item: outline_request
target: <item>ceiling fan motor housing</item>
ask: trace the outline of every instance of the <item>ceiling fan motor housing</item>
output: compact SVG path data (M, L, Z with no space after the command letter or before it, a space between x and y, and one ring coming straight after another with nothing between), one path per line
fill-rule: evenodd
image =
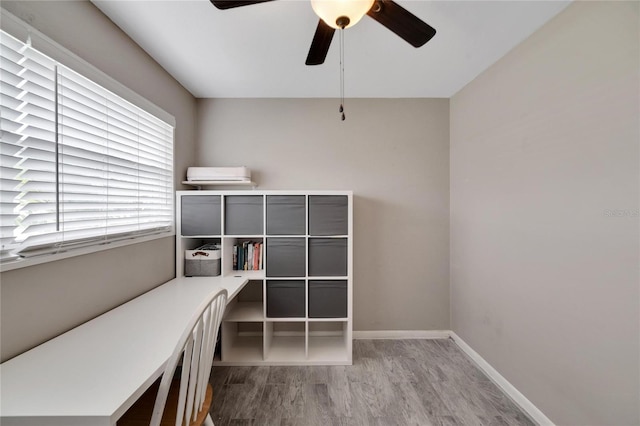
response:
M352 26L359 22L362 17L370 10L374 3L374 0L311 0L311 5L315 13L328 25L335 29L344 29Z

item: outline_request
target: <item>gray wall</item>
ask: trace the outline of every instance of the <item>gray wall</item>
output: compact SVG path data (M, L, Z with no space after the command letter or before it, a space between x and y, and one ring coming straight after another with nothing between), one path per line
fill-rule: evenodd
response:
M0 277L1 327L2 344L0 357L3 361L106 311L174 277L175 271L175 242L172 237L2 273ZM53 39L120 82L164 109L176 118L176 185L185 177L187 165L192 164L194 156L195 114L196 102L193 97L95 7L87 1L27 1L13 2L2 0L2 7L26 21Z
M639 227L638 223L639 193L639 2L576 2L453 97L451 101L451 293L453 330L558 425L639 425Z
M343 123L339 118L337 99L206 99L198 102L197 158L200 165L226 166L247 165L262 189L350 189L354 191L354 330L449 330L448 248L449 192L449 101L445 99L346 100L347 118Z

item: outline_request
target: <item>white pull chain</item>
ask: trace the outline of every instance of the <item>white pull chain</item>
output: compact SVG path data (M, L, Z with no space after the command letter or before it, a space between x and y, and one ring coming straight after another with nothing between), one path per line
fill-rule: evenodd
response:
M339 111L341 115L341 119L343 122L346 118L344 111L344 27L340 31L340 99L341 101Z

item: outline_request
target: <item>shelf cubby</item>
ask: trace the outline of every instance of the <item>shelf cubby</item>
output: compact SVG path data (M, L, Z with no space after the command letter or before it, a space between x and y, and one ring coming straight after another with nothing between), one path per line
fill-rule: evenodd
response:
M250 279L259 279L264 278L264 262L262 269L247 270L239 269L233 269L234 259L234 246L241 247L243 243L262 243L263 257L263 263L264 261L264 239L260 236L235 236L233 237L224 237L222 240L223 261L222 266L222 272L224 276L239 276L246 277Z
M347 235L349 227L349 198L344 195L309 195L308 207L309 227L309 235L318 236Z
M348 284L347 280L308 280L308 318L348 318Z
M307 360L311 362L322 361L329 363L341 364L348 361L348 356L351 352L351 348L348 327L348 322L346 321L310 321L308 324L308 351Z
M306 222L305 213L306 197L303 195L266 195L266 235L306 235Z
M251 322L262 321L264 320L263 307L263 302L237 302L232 305L228 306L227 312L225 314L224 321L241 322Z
M269 363L289 363L299 361L304 361L306 358L306 324L302 321L297 322L265 322L265 334L264 345L265 361Z
M264 358L263 355L263 322L238 322L223 320L221 328L221 340L222 344L221 351L221 362L231 362L240 364L247 363L253 364L262 362Z
M261 280L253 280L248 282L237 296L232 300L228 302L223 321L236 322L261 322L265 320L264 313L263 292Z
M224 225L225 235L259 235L263 234L263 207L264 201L262 195L226 195L224 201L224 208L225 216Z
M266 277L302 277L306 276L306 238L302 237L267 237L265 246L266 260Z
M305 303L305 280L270 280L266 281L266 316L269 318L305 318L306 314Z
M347 238L309 238L308 247L309 276L318 277L347 276L347 253L348 249Z
M181 236L221 235L221 195L208 195L204 196L196 195L185 195L180 199L181 225Z

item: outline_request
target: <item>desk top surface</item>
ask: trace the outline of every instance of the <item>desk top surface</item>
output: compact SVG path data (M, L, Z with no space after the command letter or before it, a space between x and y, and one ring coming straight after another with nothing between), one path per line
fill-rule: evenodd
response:
M102 315L28 351L0 365L0 422L5 426L25 424L55 426L60 425L71 426L112 425L163 372L164 366L189 320L205 296L222 288L227 289L230 301L246 283L245 278L192 277L174 279Z

